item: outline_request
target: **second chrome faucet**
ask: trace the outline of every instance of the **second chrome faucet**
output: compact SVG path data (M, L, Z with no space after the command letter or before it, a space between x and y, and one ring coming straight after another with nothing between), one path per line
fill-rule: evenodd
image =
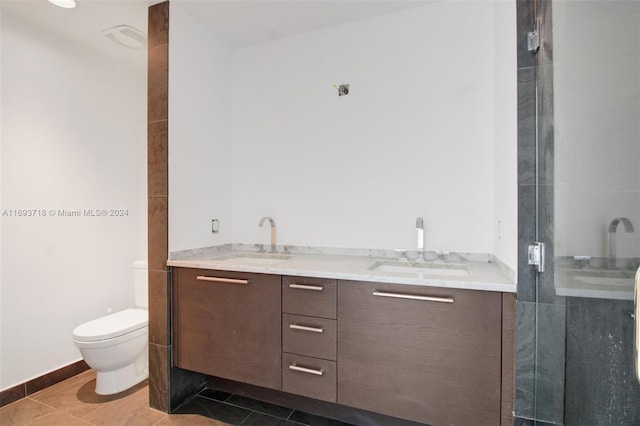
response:
M277 252L276 247L276 227L274 219L270 217L262 217L259 222L258 227L263 227L264 222L267 220L269 221L271 230L271 248L270 252L272 253L276 253Z

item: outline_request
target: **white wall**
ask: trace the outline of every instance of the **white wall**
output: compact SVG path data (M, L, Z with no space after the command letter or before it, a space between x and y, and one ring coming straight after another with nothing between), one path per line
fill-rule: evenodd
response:
M282 244L343 247L415 248L415 217L425 217L425 249L492 253L494 248L494 131L495 73L492 2L438 2L431 5L233 51L233 238L235 242L269 242L268 230L256 228L259 218L265 215L272 216L278 225L278 242ZM351 94L339 98L333 84L351 84Z
M514 271L517 271L518 229L517 182L517 74L516 39L516 3L511 1L495 1L494 6L494 20L493 25L495 53L494 58L494 91L495 95L494 110L494 179L495 211L493 253Z
M607 254L606 236L609 223L616 217L629 217L635 228L635 233L628 235L620 225L616 235L618 257L640 257L640 73L640 2L600 1L582 2L554 1L554 94L555 102L556 254L561 256L588 255L601 257Z
M79 360L81 356L72 341L72 330L76 325L105 314L110 306L114 311L133 305L131 261L146 257L146 77L143 66L138 70L106 59L4 12L2 16L1 75L2 94L1 163L1 208L3 212L13 209L128 209L127 217L50 217L2 217L0 360L0 389L7 388Z
M231 209L231 50L187 11L189 6L176 2L170 2L169 85L169 250L172 251L230 243L232 230ZM220 220L220 232L216 234L211 233L211 220L215 218Z
M269 243L269 231L256 226L261 217L267 215L276 218L279 244L340 247L415 248L415 217L425 217L426 249L494 253L515 271L517 266L516 85L515 6L512 2L439 2L418 8L231 51L215 36L215 29L206 28L188 2L171 4L170 83L170 251L234 242ZM339 98L333 84L350 83L352 94ZM215 217L221 218L221 234L210 234L210 220Z

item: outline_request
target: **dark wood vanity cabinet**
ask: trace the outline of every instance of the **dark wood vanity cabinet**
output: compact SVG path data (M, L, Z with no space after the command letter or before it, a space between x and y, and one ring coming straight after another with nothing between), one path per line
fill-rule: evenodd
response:
M363 409L434 425L500 425L501 393L501 327L502 293L442 288L399 285L364 282L338 281L338 373L337 377L338 403Z
M178 367L210 375L274 389L281 389L281 279L279 275L274 275L181 268L173 268L173 319L173 348L174 364Z
M513 325L514 299L497 292L261 274L173 267L173 363L178 367L214 376L432 425L512 425L513 393L513 333L508 330ZM503 330L503 314L507 319Z

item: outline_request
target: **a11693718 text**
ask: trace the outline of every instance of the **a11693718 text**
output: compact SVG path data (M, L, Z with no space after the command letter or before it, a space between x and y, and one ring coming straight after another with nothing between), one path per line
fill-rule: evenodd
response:
M45 209L39 208L24 208L20 209L2 209L1 218L14 217L98 217L125 217L129 216L129 209L99 208L66 209L54 208Z

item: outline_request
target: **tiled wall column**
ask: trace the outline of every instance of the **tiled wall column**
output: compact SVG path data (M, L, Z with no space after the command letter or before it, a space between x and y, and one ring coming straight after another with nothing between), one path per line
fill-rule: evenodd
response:
M148 200L149 324L149 392L150 406L164 412L169 412L169 381L170 349L168 312L169 291L167 270L168 246L168 69L169 2L163 2L149 8L148 23Z
M164 412L171 412L186 399L194 395L204 386L205 379L204 375L172 367L171 322L171 274L166 265L168 257L168 130L169 123L168 110L169 42L169 1L149 7L148 74L148 248L149 270L149 390L150 406Z
M560 424L564 421L565 318L565 297L556 297L554 286L554 146L553 123L553 81L551 0L517 0L518 114L518 216L519 239L518 274L518 300L516 320L516 424L542 424L546 422ZM533 267L527 264L527 247L535 241L544 242L546 254L545 272L538 274ZM536 54L527 51L527 33L534 29L536 19L540 19L540 48Z
M516 418L531 419L535 418L535 347L536 329L535 325L536 301L535 269L528 265L526 246L536 241L536 115L535 56L527 50L527 33L533 29L535 18L535 0L517 0L517 58L518 130L518 279L516 319L516 386L515 409Z

